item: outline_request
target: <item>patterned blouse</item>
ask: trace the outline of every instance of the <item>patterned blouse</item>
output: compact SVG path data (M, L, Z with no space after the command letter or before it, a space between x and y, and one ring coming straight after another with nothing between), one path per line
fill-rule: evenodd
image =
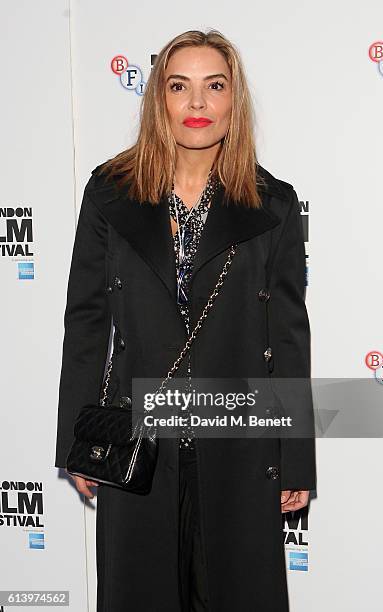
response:
M211 199L219 184L219 179L213 176L210 171L205 189L197 206L191 211L175 193L173 200L174 183L172 187L172 192L169 196L169 210L171 216L177 224L176 205L181 234L183 234L183 243L184 251L180 261L178 256L180 243L178 229L174 236L174 248L176 260L177 280L177 302L182 316L184 320L187 333L189 338L191 332L190 325L188 299L190 278L193 268L194 259L208 213ZM190 409L182 411L182 417L187 420L187 424L181 431L181 436L179 442L179 447L184 449L195 450L194 440L195 434L189 421ZM191 375L190 352L184 357L187 361L187 381L186 392L191 389Z

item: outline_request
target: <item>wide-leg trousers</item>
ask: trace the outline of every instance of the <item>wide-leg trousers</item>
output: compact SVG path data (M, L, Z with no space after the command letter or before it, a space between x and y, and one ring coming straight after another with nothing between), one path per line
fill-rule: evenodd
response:
M180 518L179 529L179 587L182 612L209 612L209 607L206 572L206 557L201 537L200 508L196 452L194 450L179 448L179 455L180 474L179 501Z

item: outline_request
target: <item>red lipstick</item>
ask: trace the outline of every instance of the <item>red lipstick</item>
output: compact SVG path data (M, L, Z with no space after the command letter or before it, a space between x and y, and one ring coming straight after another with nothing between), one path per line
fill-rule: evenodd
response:
M204 117L188 117L184 119L183 124L187 127L197 127L195 128L205 127L211 124L212 122L213 121L209 119Z

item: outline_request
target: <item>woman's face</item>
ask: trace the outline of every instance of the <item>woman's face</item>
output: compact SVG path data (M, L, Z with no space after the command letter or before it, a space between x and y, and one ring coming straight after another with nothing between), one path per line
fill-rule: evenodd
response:
M206 47L188 47L176 51L169 61L165 73L166 103L172 132L178 145L193 149L200 149L214 146L226 135L229 126L232 104L231 80L229 66L221 53L214 48ZM196 123L193 119L200 119Z

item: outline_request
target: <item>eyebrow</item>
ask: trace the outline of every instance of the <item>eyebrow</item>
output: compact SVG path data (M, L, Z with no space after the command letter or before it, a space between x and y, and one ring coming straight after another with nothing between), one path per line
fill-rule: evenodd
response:
M227 77L225 74L221 73L216 73L218 74L209 75L203 78L204 81L211 80L209 79L216 78L223 78L227 81L228 81ZM181 79L187 81L192 80L188 77L184 75L178 74L171 74L166 80L166 82L171 79Z

